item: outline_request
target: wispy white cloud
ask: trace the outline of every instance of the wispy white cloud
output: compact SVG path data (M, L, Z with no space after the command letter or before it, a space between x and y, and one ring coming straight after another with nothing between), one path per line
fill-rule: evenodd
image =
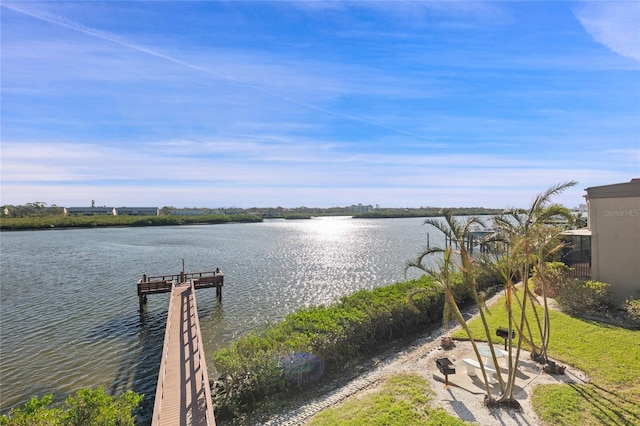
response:
M239 185L313 185L319 182L327 186L397 186L436 185L476 187L483 186L514 186L529 185L534 175L543 180L579 173L587 167L591 173L598 172L597 162L606 155L625 156L638 156L638 151L603 153L589 162L584 158L578 161L561 157L553 159L528 158L510 155L455 153L403 155L385 153L375 154L344 155L337 147L306 144L284 150L282 145L276 144L270 146L228 142L199 144L171 142L171 150L108 147L90 144L3 144L3 186L49 181L68 182L148 182L153 186L153 181L208 182L224 182Z
M288 70L299 68L300 63L280 63L276 65L265 62L259 63L244 63L230 61L228 57L221 58L214 55L215 61L207 65L201 65L196 62L181 58L174 54L168 53L136 43L118 35L86 26L61 16L47 12L34 6L12 3L3 3L3 6L11 10L52 24L57 25L142 53L188 70L204 74L209 77L237 85L252 92L254 96L265 96L314 113L360 123L390 131L420 138L424 137L411 131L369 119L365 116L351 114L314 102L318 100L316 95L313 100L305 98L309 93L343 95L351 91L334 79L330 82L321 75L327 75L321 64L308 63L295 74ZM398 93L397 84L383 84L369 84L366 94L375 95L390 91L384 87L395 87L390 90ZM342 75L353 75L370 76L371 72L361 69L343 69ZM92 63L90 67L94 71L102 68ZM407 97L410 92L407 88L402 91ZM225 63L224 67L213 65L216 63ZM287 85L279 87L277 81ZM128 70L136 69L129 64ZM312 81L308 75L316 76ZM335 75L335 67L330 74ZM234 56L237 61L241 56ZM65 77L71 78L72 74ZM349 87L357 87L353 84Z
M640 1L589 1L584 3L574 11L576 17L591 36L597 41L618 54L640 62Z

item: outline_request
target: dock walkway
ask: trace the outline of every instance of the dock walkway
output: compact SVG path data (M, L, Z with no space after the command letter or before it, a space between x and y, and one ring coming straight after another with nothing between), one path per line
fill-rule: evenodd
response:
M197 311L194 279L179 283L175 280L172 285L162 358L159 374L152 420L152 426L214 426L215 422L207 372Z

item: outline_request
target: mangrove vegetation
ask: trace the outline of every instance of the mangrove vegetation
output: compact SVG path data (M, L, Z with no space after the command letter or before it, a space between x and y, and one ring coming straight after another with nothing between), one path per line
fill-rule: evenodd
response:
M54 229L78 228L121 227L166 226L171 226L201 224L216 224L246 222L262 222L262 217L251 215L232 215L218 214L216 215L184 216L171 215L163 216L105 215L83 216L55 215L20 217L3 217L0 221L0 230L7 231Z

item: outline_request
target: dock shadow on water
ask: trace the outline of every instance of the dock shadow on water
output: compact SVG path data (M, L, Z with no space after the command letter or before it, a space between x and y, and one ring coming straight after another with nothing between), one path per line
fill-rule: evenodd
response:
M137 315L139 323L138 332L139 351L136 357L122 357L120 373L113 381L112 392L122 392L125 387L144 395L136 420L136 424L146 425L150 424L153 410L159 365L161 361L167 314L163 312L157 312L150 314L144 312Z
M92 334L92 338L111 339L115 337L119 338L126 342L130 349L120 354L115 374L109 386L105 391L116 397L129 390L144 395L136 417L136 425L150 425L153 408L158 371L161 360L167 313L157 309L153 312L134 312L129 315L117 317L106 323Z

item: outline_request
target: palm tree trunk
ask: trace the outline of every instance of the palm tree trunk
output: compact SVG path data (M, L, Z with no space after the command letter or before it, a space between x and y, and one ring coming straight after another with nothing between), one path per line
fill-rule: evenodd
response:
M498 366L497 359L493 345L491 334L485 314L483 308L476 290L474 284L473 289L474 298L478 307L483 326L492 358L493 362L496 367L497 374L500 386L501 393L505 392L504 391L504 382Z
M510 343L509 346L507 356L508 362L507 360L508 369L507 382L506 386L502 391L501 396L498 401L500 402L512 398L513 391L512 376L515 376L517 371L512 363L512 347ZM513 316L512 303L513 305L512 296L512 283L509 279L506 285L505 294L508 323L508 334L507 338L511 341ZM515 364L517 366L517 358ZM501 374L499 374L500 378Z
M466 321L460 311L453 295L452 291L447 291L446 296L454 311L455 316L460 324L463 328L467 334L480 365L481 372L483 377L487 394L487 401L494 401L491 393L491 388L488 379L487 374L482 361L482 357L478 350L475 340L471 331Z

